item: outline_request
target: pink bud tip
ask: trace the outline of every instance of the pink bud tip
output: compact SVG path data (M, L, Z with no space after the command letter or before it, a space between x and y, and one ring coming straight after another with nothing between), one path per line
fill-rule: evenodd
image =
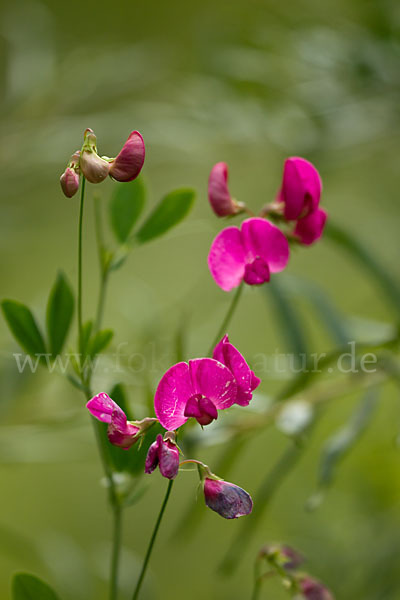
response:
M318 208L318 209L297 221L294 231L294 235L298 238L301 244L306 245L310 245L321 238L327 219L327 213L322 209Z
M281 190L278 194L277 200L284 203L284 215L287 220L295 220L315 210L318 206L320 199L322 188L322 184L320 176L316 168L308 161L303 158L297 157L291 157L285 160L282 184Z
M208 185L208 197L211 206L216 215L222 217L237 214L241 207L235 202L231 196L227 185L228 175L228 169L227 164L223 162L215 164L210 173Z
M128 182L134 180L139 174L143 166L145 158L145 147L143 138L138 131L132 131L122 149L115 159L110 164L110 176L114 179L121 182Z
M232 519L251 514L253 505L251 496L244 490L234 484L221 480L216 480L205 477L204 484L204 492L206 505L225 519Z

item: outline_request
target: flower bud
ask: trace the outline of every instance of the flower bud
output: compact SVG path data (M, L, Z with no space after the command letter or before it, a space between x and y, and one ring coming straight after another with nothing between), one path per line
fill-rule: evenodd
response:
M306 600L334 600L334 597L328 589L319 582L307 576L303 578L300 582L300 589L302 594Z
M327 218L327 213L322 209L318 209L297 221L294 231L294 235L298 238L301 244L306 245L310 245L319 239L322 235Z
M80 152L78 151L72 155L70 159L67 167L64 172L60 178L60 182L63 192L66 197L70 198L75 195L79 187L79 162Z
M138 131L132 131L120 152L110 163L110 176L114 179L121 182L128 182L134 180L139 174L143 166L145 158L145 147L143 139L141 135Z
M97 154L96 137L92 130L88 128L84 133L84 143L82 147L80 158L80 167L83 174L88 181L92 183L100 183L106 178L109 173L110 167L109 163Z
M222 217L236 214L241 210L242 206L241 204L236 202L231 196L227 185L228 175L228 169L227 164L223 162L215 164L210 173L208 185L208 197L211 206L216 215Z
M251 496L244 490L236 485L217 478L213 476L204 478L204 492L206 505L214 511L224 518L229 519L237 518L251 513L253 505Z
M172 480L177 476L179 468L179 450L176 444L174 432L167 432L163 437L160 433L157 437L156 441L150 446L145 463L145 473L150 474L159 466L160 471L162 476Z
M309 161L299 157L291 157L285 160L282 185L277 197L277 202L284 202L284 215L287 220L295 220L316 210L320 200L322 185L321 179L317 170Z
M285 545L267 545L262 548L259 553L260 557L265 557L271 564L280 566L289 571L297 569L304 561L304 557L294 549L292 547Z

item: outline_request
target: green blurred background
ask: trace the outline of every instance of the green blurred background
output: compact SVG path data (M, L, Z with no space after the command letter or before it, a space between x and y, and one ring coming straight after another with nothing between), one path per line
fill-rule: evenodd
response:
M26 301L43 321L46 298L58 268L62 267L75 285L78 200L62 197L58 179L71 153L80 147L84 128L95 129L100 153L115 156L132 129L138 129L145 139L147 154L143 172L153 204L167 191L183 185L197 188L196 208L185 223L160 240L138 249L112 280L104 325L116 327L113 352L121 341L129 354L142 353L155 362L149 376L154 384L172 359L176 330L185 325L187 356L204 355L227 308L228 298L211 280L205 261L210 242L222 225L210 212L206 194L209 169L218 160L229 162L231 192L256 210L276 195L285 156L302 155L316 163L324 182L323 205L334 220L359 237L393 274L398 275L399 203L400 4L394 0L301 0L285 3L272 0L105 2L2 1L1 6L1 113L0 161L2 176L0 220L1 296ZM197 474L183 473L176 484L143 593L144 598L240 599L250 597L254 556L263 543L287 541L308 556L307 568L331 587L339 600L397 600L400 596L398 558L400 551L400 457L396 442L400 423L397 388L386 385L371 425L340 468L336 480L318 511L306 512L305 504L314 491L323 440L347 420L358 397L339 398L325 409L298 465L279 488L232 576L224 579L215 570L242 522L227 522L208 510L196 535L190 541L178 541L173 534L190 501L196 502ZM12 353L19 351L1 319L0 532L0 596L8 599L10 578L16 570L31 571L50 581L64 600L106 599L110 523L94 440L81 395L61 378L44 372L19 375ZM355 339L366 339L396 321L375 282L326 239L311 248L294 252L286 273L318 284L335 304ZM257 354L290 351L270 299L260 290L247 289L230 330L231 338L254 363ZM155 473L146 496L126 514L121 598L128 599L166 484ZM270 427L247 445L229 477L252 493L288 443L285 434ZM95 305L98 283L91 200L96 191L106 204L114 186L111 181L90 190L86 207L84 310L87 316ZM311 352L326 351L334 346L308 303L294 298ZM123 376L137 415L142 417L146 375L130 371ZM282 386L277 373L264 373L259 403ZM267 583L264 598L286 598L276 581ZM199 457L213 466L221 448L205 447ZM103 373L97 384L98 392L116 376Z

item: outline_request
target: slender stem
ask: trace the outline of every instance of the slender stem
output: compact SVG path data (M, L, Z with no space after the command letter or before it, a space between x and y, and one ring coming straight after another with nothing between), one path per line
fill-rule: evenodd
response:
M140 591L145 575L154 545L161 522L168 502L174 480L170 480L168 484L167 490L153 531L146 554L141 571L135 590L133 596L132 600L136 600L139 596Z
M223 334L224 335L234 313L239 301L241 294L243 290L244 284L245 283L241 282L234 295L226 315L223 321L207 354L210 357L215 346L219 341Z
M102 223L100 199L99 197L94 197L94 216L96 237L100 272L100 288L94 328L95 334L101 327L101 323L103 319L109 271L109 262L104 260L105 249L104 242L103 224Z
M121 547L122 519L122 509L120 505L115 505L113 512L114 521L113 522L113 547L111 561L110 586L110 600L117 600L118 594L118 585L119 563Z
M98 303L97 307L96 318L94 327L94 331L98 332L101 327L101 323L103 319L105 304L107 288L108 278L109 272L108 270L104 270L101 275L100 288Z
M260 593L261 589L262 579L260 576L260 570L259 559L257 556L257 558L254 565L254 583L253 590L251 598L251 600L258 600Z
M86 180L84 176L82 176L81 185L80 208L79 212L78 235L78 329L79 349L81 348L82 340L82 329L83 325L82 314L82 239L83 219L83 215L85 192L85 184Z

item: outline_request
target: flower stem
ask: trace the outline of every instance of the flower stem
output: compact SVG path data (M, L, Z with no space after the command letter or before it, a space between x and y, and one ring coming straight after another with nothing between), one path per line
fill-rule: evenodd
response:
M79 213L78 232L78 303L78 329L79 349L81 348L82 342L82 329L83 325L82 314L82 237L83 219L83 215L85 192L85 184L86 180L84 176L82 176L81 188L80 205Z
M241 282L234 295L232 301L230 305L227 313L217 333L213 342L208 351L207 356L211 356L214 348L216 344L220 341L221 337L224 335L234 313L239 301L241 295L243 290L244 284L245 283Z
M152 552L159 528L167 505L171 491L174 480L170 480L168 484L167 490L160 510L146 554L140 574L133 596L132 600L136 600L139 596L140 591L145 575L147 568Z
M118 503L113 506L113 547L111 561L110 586L110 600L117 600L118 594L118 584L119 564L121 545L122 521L122 508Z
M254 583L253 590L251 598L251 600L258 600L260 594L261 588L262 580L260 576L259 561L257 557L254 567Z

